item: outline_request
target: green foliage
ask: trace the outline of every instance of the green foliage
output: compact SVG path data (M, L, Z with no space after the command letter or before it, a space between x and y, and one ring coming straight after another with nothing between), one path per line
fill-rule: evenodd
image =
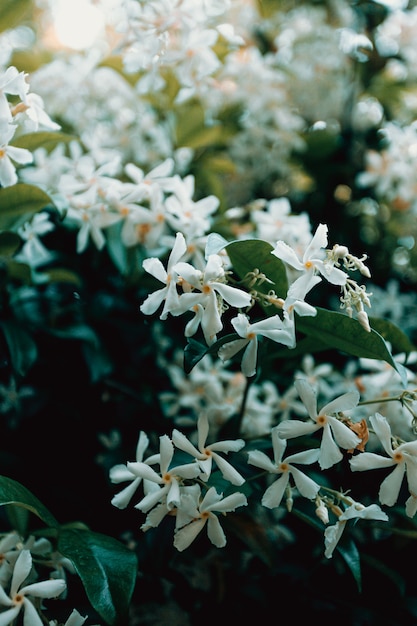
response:
M87 595L92 605L105 622L111 626L123 623L136 582L137 568L137 559L135 554L118 541L111 537L85 529L77 528L70 525L61 526L55 518L36 496L20 483L5 476L0 476L0 506L8 506L21 507L29 511L43 521L46 526L54 530L59 551L72 562L83 584ZM47 527L44 532L45 536L51 535Z
M83 584L90 602L107 624L111 626L123 623L136 582L137 570L137 559L134 553L112 537L82 529L70 528L62 528L59 533L58 548L61 553L72 561Z

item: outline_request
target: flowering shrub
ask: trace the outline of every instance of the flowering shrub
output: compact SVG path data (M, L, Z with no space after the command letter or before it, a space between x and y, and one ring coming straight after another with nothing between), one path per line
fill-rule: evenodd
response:
M104 20L89 47L58 46L53 36L53 3L48 0L4 0L0 9L0 404L2 443L0 454L0 624L40 625L205 623L215 607L241 620L265 620L288 602L293 617L336 619L338 624L409 623L417 614L413 575L405 565L415 556L417 531L416 242L416 97L415 45L417 9L412 2L388 0L289 2L245 0L103 0L87 6Z

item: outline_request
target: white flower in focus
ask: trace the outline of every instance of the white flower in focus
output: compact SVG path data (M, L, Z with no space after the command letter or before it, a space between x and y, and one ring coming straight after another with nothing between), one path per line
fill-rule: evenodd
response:
M216 254L210 254L204 272L195 268L190 264L183 262L177 263L174 267L174 271L178 273L180 279L188 285L190 291L180 296L180 311L184 312L188 310L198 311L198 305L202 305L201 320L201 325L207 345L211 345L216 339L216 335L224 327L221 318L224 302L238 308L250 306L251 300L251 295L244 291L226 284L226 276L222 258Z
M319 456L319 449L305 450L301 452L290 455L283 460L283 456L287 446L287 441L280 438L277 427L274 427L271 432L274 460L272 461L264 452L257 450L249 451L248 463L269 472L270 474L279 476L267 489L264 494L261 501L262 505L268 508L275 508L279 506L290 481L290 475L292 475L295 485L302 496L311 500L315 498L320 489L319 485L293 465L294 463L311 464L317 461Z
M247 501L246 497L243 493L237 492L223 498L222 494L218 494L213 486L207 492L200 503L199 498L192 495L184 496L181 504L182 508L182 515L186 514L190 521L180 528L176 530L174 538L174 546L177 550L182 551L189 547L207 523L207 533L210 540L216 547L220 548L226 546L226 538L216 513L224 514L233 511L238 507L247 505Z
M216 464L224 478L235 485L241 485L246 481L230 463L223 458L218 452L227 453L230 451L236 452L240 450L244 447L245 443L242 439L216 442L208 445L206 443L209 430L209 423L205 413L200 415L197 425L198 431L198 443L196 448L181 432L175 429L172 434L172 441L177 448L193 456L199 467L201 472L201 479L205 481L208 480L211 474L213 461Z
M333 414L353 409L357 406L360 396L357 390L350 391L331 401L317 411L317 399L314 390L305 379L296 379L295 385L312 421L305 422L297 420L288 420L280 423L277 427L280 437L286 439L311 434L321 429L323 432L320 447L319 464L322 469L328 469L341 460L343 456L339 448L354 449L361 441L354 432L338 419Z
M323 255L320 251L326 248L328 243L327 233L328 229L327 225L323 224L319 224L313 237L300 260L295 251L287 244L283 241L278 241L272 253L292 268L301 272L306 273L312 276L318 272L329 282L336 285L341 285L345 284L347 278L347 274L334 266L334 264L323 260Z
M12 161L13 161L21 165L27 165L33 161L33 157L30 151L26 149L10 146L9 143L14 135L16 127L15 125L9 124L7 128L2 134L2 138L0 142L0 185L4 187L8 187L17 183L18 179L15 166Z
M394 447L392 441L391 428L387 419L378 413L369 418L372 427L388 457L369 452L363 452L353 456L350 460L351 471L363 471L380 468L395 467L382 482L379 491L379 499L382 505L392 506L396 504L405 475L406 477L409 491L412 497L417 495L417 441L410 441ZM409 499L406 511L411 518L416 511L413 501Z
M200 468L197 463L185 464L178 466L171 467L171 463L174 453L174 447L170 439L167 435L160 436L160 448L159 459L160 473L156 472L147 462L127 462L127 469L136 476L155 484L157 488L151 489L135 507L143 512L147 512L160 502L166 503L168 510L178 506L180 501L180 488L184 479L189 479L196 478L201 472Z
M15 563L11 583L9 597L4 589L0 586L0 605L10 608L0 614L0 622L1 626L6 626L14 621L22 609L24 610L24 623L33 626L43 626L43 622L35 606L29 598L55 598L59 595L66 589L66 585L65 581L61 579L38 582L22 586L32 569L32 557L29 550L22 550Z
M177 284L178 274L174 267L187 251L187 247L185 239L181 232L177 232L175 242L169 257L166 270L159 258L155 257L148 258L143 261L143 268L166 286L154 292L147 297L140 307L142 313L149 315L153 314L159 307L164 300L165 303L159 319L163 320L167 318L168 313L177 314L179 306L179 296L177 290Z
M241 313L230 321L241 339L237 339L226 343L221 346L218 352L218 356L224 361L231 358L241 350L244 349L241 364L241 371L247 377L251 377L256 374L256 370L258 347L258 336L262 336L287 346L292 346L294 333L293 323L285 317L283 321L278 314L251 324L247 316Z

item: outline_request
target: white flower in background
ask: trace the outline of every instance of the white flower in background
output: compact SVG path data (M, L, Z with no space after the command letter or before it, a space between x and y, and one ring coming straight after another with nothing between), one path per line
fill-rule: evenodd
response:
M41 237L46 234L54 230L55 226L50 219L50 215L46 212L42 212L34 215L32 219L26 222L18 229L18 233L24 242L22 247L15 258L19 261L28 263L31 267L35 268L49 262L53 258L53 254L42 242Z
M319 464L322 469L328 469L341 460L343 456L339 447L347 450L355 448L362 441L352 430L336 417L339 413L351 410L357 406L360 396L357 390L350 391L331 401L317 411L317 398L314 390L305 379L297 379L294 383L312 421L287 420L280 423L277 427L280 437L287 439L311 434L322 429L322 438L320 446Z
M43 622L35 606L32 602L32 598L55 598L61 594L66 589L66 585L65 581L61 579L36 582L23 586L24 582L32 571L32 557L29 550L22 550L14 565L9 594L8 596L4 588L0 586L0 604L8 609L0 614L0 625L6 626L14 621L22 609L24 612L24 623L33 626L43 626Z
M186 523L175 531L174 540L174 545L180 552L189 547L206 525L208 537L215 546L219 548L226 546L226 538L223 530L220 524L217 513L224 514L234 511L238 507L247 505L247 501L246 497L243 493L237 492L223 498L223 495L218 493L213 486L207 492L201 501L198 495L193 495L189 494L184 497L181 503L181 508L182 516L188 519L188 523Z
M248 454L248 463L264 470L274 476L278 476L269 486L266 490L261 501L262 505L268 508L275 508L279 506L287 489L291 488L290 481L291 475L299 494L308 499L313 500L320 490L320 485L298 469L295 464L299 463L304 464L311 464L317 461L320 453L318 449L305 450L288 456L283 458L287 445L287 441L280 438L277 427L274 427L271 432L272 443L274 459L272 461L264 452L257 450L251 450Z
M245 444L244 439L221 441L208 444L206 443L209 431L209 423L205 412L199 416L197 425L198 435L198 440L197 447L187 439L185 435L176 429L173 430L172 437L172 441L177 448L189 454L194 458L200 469L202 480L207 481L211 475L213 463L217 465L224 478L234 485L242 485L245 481L244 477L227 461L218 453L237 452L243 448Z
M388 456L384 456L371 452L362 452L355 455L349 460L352 471L363 471L381 468L393 467L394 469L385 477L380 486L379 497L380 503L389 506L394 506L398 499L403 481L406 476L410 497L408 502L407 515L416 513L412 498L416 498L417 490L417 441L406 442L399 445L393 445L393 439L389 423L385 417L377 413L369 418L370 423L384 450Z
M142 481L142 477L135 474L130 470L126 464L119 464L111 467L109 474L110 481L115 484L126 482L130 483L121 491L112 497L111 504L120 509L126 508ZM149 444L149 437L141 430L136 449L136 462L143 462L144 454ZM160 462L160 458L159 453L147 458L145 462L149 465Z
M89 616L84 617L74 608L70 615L63 625L64 626L81 626L85 623ZM60 626L57 620L49 620L49 626Z

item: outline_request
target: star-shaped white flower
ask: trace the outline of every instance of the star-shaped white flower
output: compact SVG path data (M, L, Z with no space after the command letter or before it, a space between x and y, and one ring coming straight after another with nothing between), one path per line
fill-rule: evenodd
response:
M194 446L186 437L183 433L175 429L172 434L172 441L177 448L191 455L196 461L200 469L201 475L201 479L205 481L210 477L213 463L214 461L225 479L235 485L242 485L245 481L244 477L227 461L218 452L228 453L230 451L237 452L243 448L245 444L243 439L221 441L206 445L206 442L209 430L209 423L206 414L202 413L199 418L197 426L198 430L198 447Z
M319 224L313 237L300 260L293 248L283 241L278 241L272 253L292 268L301 272L313 275L318 272L329 282L336 285L344 285L348 276L345 272L335 267L331 261L326 262L323 258L323 254L321 250L326 248L328 241L327 235L328 229L327 225L323 224Z
M242 493L236 492L224 498L222 494L218 494L215 488L211 486L200 503L200 496L195 494L188 494L184 495L181 501L181 506L182 516L188 521L184 525L176 530L174 537L174 546L180 551L185 550L194 540L207 524L207 533L210 540L215 546L220 548L226 546L226 538L216 513L224 514L233 511L238 507L247 505L247 501L246 496Z
M314 390L307 380L300 378L295 381L295 386L305 407L312 421L287 420L282 422L277 426L280 437L286 439L311 434L321 429L323 433L320 447L319 464L322 469L328 469L344 458L339 447L349 450L356 447L362 440L334 415L355 408L359 401L360 396L357 390L350 391L324 405L318 413L317 408L317 398Z
M127 467L134 475L155 484L155 488L149 491L139 503L134 507L146 513L159 502L166 502L167 508L172 509L178 506L180 501L180 487L184 479L189 479L196 478L201 472L200 468L197 463L190 463L172 467L171 463L174 453L174 447L170 439L167 435L160 436L160 448L159 459L160 473L156 472L147 462L128 462Z
M155 257L148 258L143 261L143 268L161 282L165 284L164 287L148 295L148 296L139 308L144 314L149 315L154 313L165 300L165 303L159 319L165 320L170 312L174 314L179 306L179 296L177 290L177 280L178 274L174 271L173 267L183 256L187 250L185 239L181 232L177 232L175 242L167 263L167 269L165 269L159 258Z
M6 626L14 621L23 608L24 614L24 623L33 626L43 626L43 622L35 606L32 602L32 598L55 598L65 591L66 587L66 582L62 579L55 579L23 585L32 570L32 557L29 550L23 549L16 560L13 571L9 595L0 586L0 605L7 607L7 610L0 614L0 622L1 626Z
M265 470L271 474L279 475L277 479L269 485L264 494L261 501L262 505L268 508L275 508L279 506L290 481L290 476L292 476L296 487L302 496L311 500L315 498L320 489L320 485L298 469L293 463L311 464L317 461L319 456L319 449L314 449L306 450L290 455L283 460L283 456L287 446L287 441L280 438L277 427L274 427L271 432L274 460L272 461L264 452L257 450L249 451L248 463Z
M410 518L414 516L416 509L413 505L413 500L417 493L417 441L410 441L394 447L392 441L391 428L386 418L378 413L369 418L373 429L388 456L384 456L366 451L355 455L350 460L351 471L363 471L380 468L394 467L393 471L388 474L381 483L379 491L379 499L382 505L393 506L397 501L404 477L406 475L410 497L407 501L406 511Z

